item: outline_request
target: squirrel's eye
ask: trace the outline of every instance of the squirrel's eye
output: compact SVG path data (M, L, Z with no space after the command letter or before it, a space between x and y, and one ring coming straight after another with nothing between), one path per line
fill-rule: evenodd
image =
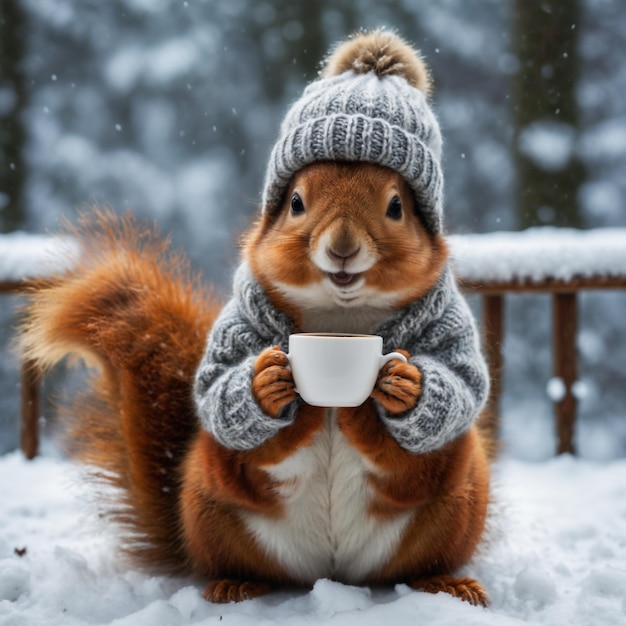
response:
M386 216L393 220L400 220L402 216L402 204L400 199L398 196L394 196L389 203L386 214Z
M291 209L291 215L300 215L305 212L305 208L302 200L300 196L297 192L294 192L292 196L290 205Z

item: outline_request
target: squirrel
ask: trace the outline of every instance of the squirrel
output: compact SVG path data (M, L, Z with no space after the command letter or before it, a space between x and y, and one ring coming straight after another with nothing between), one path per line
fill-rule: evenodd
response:
M417 590L448 593L476 605L488 605L487 591L477 580L457 575L483 540L490 496L489 477L495 439L483 416L489 380L472 315L455 282L442 229L441 135L429 102L430 74L418 52L396 34L380 30L355 35L334 48L321 74L287 112L268 165L260 214L242 240L242 258L234 277L232 296L224 303L192 273L183 255L173 253L156 230L103 210L85 216L73 232L83 251L63 275L33 283L19 340L25 354L39 369L49 368L69 354L79 357L96 372L69 406L68 451L95 469L96 478L114 488L102 498L106 516L121 527L120 547L141 566L164 573L196 576L208 582L203 596L213 602L242 601L282 588L308 588L320 577L355 585L386 586L404 583ZM308 406L297 394L286 355L288 336L295 332L357 333L382 335L385 349L401 351L408 363L394 359L382 367L370 398L356 409Z

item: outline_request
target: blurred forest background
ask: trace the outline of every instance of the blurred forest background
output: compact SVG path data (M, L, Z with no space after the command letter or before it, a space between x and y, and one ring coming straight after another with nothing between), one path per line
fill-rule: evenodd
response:
M434 106L443 129L446 184L446 228L449 233L485 232L551 225L583 228L626 226L626 63L626 4L618 0L359 0L105 0L0 0L0 231L55 232L61 220L96 202L155 220L224 293L238 255L237 238L256 215L267 157L287 106L317 74L320 61L333 43L358 29L387 26L421 48L435 79ZM623 294L586 294L581 298L579 450L588 456L607 457L626 455L626 348ZM504 391L504 435L513 453L529 458L549 457L554 447L550 402L544 390L551 374L549 297L517 296L508 299ZM0 454L17 444L18 360L8 349L18 299L4 297L0 303Z

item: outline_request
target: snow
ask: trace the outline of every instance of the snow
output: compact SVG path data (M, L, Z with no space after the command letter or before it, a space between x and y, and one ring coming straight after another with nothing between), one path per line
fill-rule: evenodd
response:
M17 232L0 236L0 281L17 281L25 278L50 276L67 268L68 262L76 252L75 244L67 238L28 234L20 232Z
M518 140L519 151L541 168L551 172L558 171L564 168L573 156L576 138L576 130L570 125L564 123L551 121L541 121L529 125L521 131Z
M551 401L555 403L562 401L567 396L567 388L565 383L561 377L551 377L546 384L546 392ZM572 385L571 391L573 396L579 400L585 400L592 392L590 386L587 381L577 380Z
M157 44L147 49L142 48L134 43L116 51L106 63L105 72L108 83L112 88L121 92L127 92L136 87L138 82L144 81L153 87L165 86L173 81L179 81L185 77L193 76L199 64L203 65L204 71L208 71L215 63L213 58L217 50L215 37L210 28L203 28L176 39Z
M0 626L40 626L106 624L141 626L230 624L243 625L357 624L361 626L392 624L470 625L567 624L571 626L626 625L626 459L594 463L565 455L537 464L502 457L494 468L494 497L487 541L465 573L483 581L492 601L488 609L474 607L441 593L436 596L410 591L404 584L384 591L353 587L321 579L311 591L277 593L241 604L213 605L203 601L201 581L153 576L130 568L114 553L115 535L94 514L88 503L95 496L81 481L77 466L51 451L29 463L17 452L0 457ZM15 551L26 548L21 558Z
M591 130L584 135L581 141L580 151L585 157L591 161L598 161L604 163L609 163L626 156L626 123L622 118L606 120L598 124Z
M605 181L596 181L583 184L579 193L579 198L587 213L595 218L606 219L620 218L623 213L623 194L618 185L614 183Z
M556 403L561 401L565 398L567 391L566 386L562 378L558 377L554 377L548 380L546 387L546 391L549 397L552 401Z
M497 232L485 234L469 234L450 236L448 239L458 275L467 281L504 282L527 280L536 282L549 278L560 280L568 280L579 277L610 277L626 275L626 228L602 228L583 230L549 227L540 227L518 232Z

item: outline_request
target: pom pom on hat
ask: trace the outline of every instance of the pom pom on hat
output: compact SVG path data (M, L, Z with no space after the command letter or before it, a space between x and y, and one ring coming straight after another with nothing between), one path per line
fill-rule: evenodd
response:
M310 163L327 160L370 162L391 168L402 175L415 193L418 211L430 233L439 233L442 229L443 177L440 161L442 140L438 122L427 101L431 86L428 70L416 51L395 34L379 30L369 33L361 33L340 44L329 56L319 78L311 83L288 111L282 123L278 139L272 151L266 174L263 196L263 211L270 213L278 211L288 184L295 173Z
M383 30L376 30L371 32L355 35L338 45L326 60L321 75L328 76L339 75L347 71L351 70L358 74L363 74L371 72L379 76L397 75L403 77L410 85L423 92L427 97L431 95L432 83L428 69L416 50L398 36Z

